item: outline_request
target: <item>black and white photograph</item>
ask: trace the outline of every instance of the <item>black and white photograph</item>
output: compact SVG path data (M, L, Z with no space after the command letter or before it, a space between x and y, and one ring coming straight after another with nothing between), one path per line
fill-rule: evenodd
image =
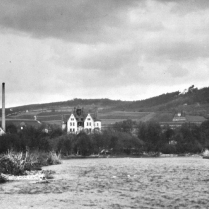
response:
M0 0L0 209L158 209L209 209L209 0Z

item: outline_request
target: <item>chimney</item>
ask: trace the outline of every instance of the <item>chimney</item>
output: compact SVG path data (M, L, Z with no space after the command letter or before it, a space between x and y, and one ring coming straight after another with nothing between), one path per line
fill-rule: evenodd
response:
M5 132L6 132L6 128L5 117L5 83L2 83L2 128L4 131Z

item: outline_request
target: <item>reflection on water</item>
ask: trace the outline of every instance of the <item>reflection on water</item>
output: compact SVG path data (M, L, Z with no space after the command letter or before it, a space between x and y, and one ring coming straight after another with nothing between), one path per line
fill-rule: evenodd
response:
M209 208L209 160L205 160L197 157L195 158L127 158L115 159L111 158L101 159L67 160L61 165L48 167L45 169L56 169L55 179L48 184L34 184L30 183L16 182L5 184L0 188L0 198L4 194L24 195L29 194L39 198L38 194L48 194L46 198L54 198L55 194L61 208L66 208L70 204L72 208L161 208ZM45 208L50 207L50 203L47 203Z

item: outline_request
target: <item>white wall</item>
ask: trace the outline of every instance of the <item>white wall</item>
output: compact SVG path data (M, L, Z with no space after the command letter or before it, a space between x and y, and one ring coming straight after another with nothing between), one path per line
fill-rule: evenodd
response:
M76 119L72 113L67 122L67 133L72 133L72 132L76 133L77 131L77 123Z
M84 122L84 129L89 129L94 130L94 121L90 114L88 114Z
M97 128L101 130L101 121L95 121L95 128Z

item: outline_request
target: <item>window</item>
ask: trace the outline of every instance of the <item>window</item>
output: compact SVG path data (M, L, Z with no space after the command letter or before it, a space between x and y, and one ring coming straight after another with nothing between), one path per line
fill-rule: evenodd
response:
M89 126L91 126L91 122L90 121Z
M89 117L87 120L91 120Z
M88 127L88 123L87 121L87 125Z
M70 132L72 132L72 129L70 129Z
M74 121L74 118L71 118L71 121Z
M70 121L70 126L72 126L72 123Z

